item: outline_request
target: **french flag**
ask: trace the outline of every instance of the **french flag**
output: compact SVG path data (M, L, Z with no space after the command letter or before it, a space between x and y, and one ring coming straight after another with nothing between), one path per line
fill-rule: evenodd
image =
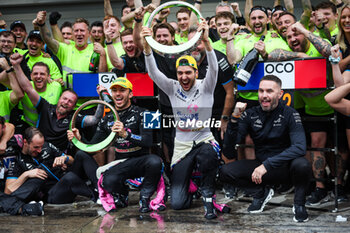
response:
M260 80L263 76L268 75L274 75L281 79L282 83L282 89L318 89L327 88L327 64L325 58L313 58L311 59L305 59L289 61L277 62L259 62L256 66L254 70L250 79L245 87L238 85L237 86L238 91L253 90L258 90Z

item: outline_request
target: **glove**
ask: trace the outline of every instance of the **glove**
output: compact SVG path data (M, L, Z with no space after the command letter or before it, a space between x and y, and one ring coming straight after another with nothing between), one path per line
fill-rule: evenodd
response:
M61 17L62 16L59 12L55 11L56 12L52 12L49 17L50 26L51 25L56 25L58 21Z

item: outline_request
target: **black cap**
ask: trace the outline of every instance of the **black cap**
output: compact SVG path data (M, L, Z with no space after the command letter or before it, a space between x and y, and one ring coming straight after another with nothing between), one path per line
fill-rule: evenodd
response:
M287 11L287 9L281 5L278 5L273 8L271 13L273 14L274 13L277 11L285 11L283 12Z
M10 26L10 30L12 30L17 26L19 26L26 31L26 29L25 25L22 21L18 20L19 21L14 21Z
M250 16L253 11L258 10L263 11L266 15L267 17L268 15L268 13L266 8L262 6L255 6L251 8L249 15Z
M42 41L43 41L41 35L40 36L40 31L36 30L32 30L32 32L31 30L27 38L28 39L34 37L32 38L36 38Z

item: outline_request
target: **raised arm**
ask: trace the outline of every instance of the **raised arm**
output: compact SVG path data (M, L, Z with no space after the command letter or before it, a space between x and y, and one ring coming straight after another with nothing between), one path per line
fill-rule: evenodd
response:
M135 45L141 50L143 50L143 47L141 35L140 36L142 29L142 24L145 11L144 7L138 7L140 8L136 8L135 13L135 22L133 32L133 40Z
M332 68L333 79L335 87L338 87L345 84L345 81L342 75L340 68L339 63L333 62L331 62ZM331 55L330 59L339 59L340 57L339 45L337 44L331 48Z
M109 15L113 15L113 10L111 5L110 0L104 0L104 12L105 16Z
M104 28L104 34L105 32L107 50L109 58L113 66L120 70L123 70L124 66L124 63L122 59L117 54L113 45L113 40L117 38L119 35L117 32L116 34L110 26L109 28L109 21L111 20L107 20L103 22Z
M62 15L59 12L55 11L51 13L50 12L49 20L52 33L54 39L58 41L58 42L62 42L67 44L71 43L67 40L65 40L59 27L57 23L59 19L60 19Z
M280 61L289 60L295 58L303 58L310 57L304 53L300 52L296 52L288 51L281 49L276 49L269 53L268 56L268 60L271 61Z
M11 138L14 134L15 130L15 126L13 124L5 122L4 129L2 129L3 131L3 133L0 139L0 155L4 154L6 150L7 146L7 143Z
M196 25L198 24L198 20L196 14L192 12L191 12L189 24L189 27L193 26L191 25ZM194 4L194 7L200 12L201 12L201 8L203 0L196 0Z
M39 101L40 97L39 95L34 89L32 85L28 79L23 72L21 68L20 63L23 58L23 56L17 53L16 53L12 55L11 54L10 60L14 68L16 75L15 75L17 79L18 83L24 92L27 93L28 96L34 106L36 106Z
M10 66L7 61L6 58L0 58L0 66L7 74L7 75L9 82L10 88L13 90L10 95L10 100L13 105L14 105L18 104L19 100L23 98L24 94L17 81L15 75L13 68L11 67Z
M197 31L202 31L202 40L204 44L206 50L206 54L208 62L208 67L206 75L203 82L207 90L213 93L214 93L215 86L217 82L218 72L218 67L217 58L215 53L211 45L209 38L209 27L205 19L201 18L202 22L200 23L198 28Z
M339 87L338 87L326 95L325 98L326 102L333 108L337 111L347 116L350 116L350 101L344 98L350 93L350 83L347 83L343 85Z
M94 42L94 46L93 50L100 55L99 61L98 72L106 72L108 71L107 62L106 52L102 45L100 43L96 42Z
M38 26L39 26L41 37L42 35L42 38L47 45L52 51L55 54L57 54L59 47L59 42L53 39L53 38L48 28L45 24L46 18L46 11L38 11L36 19L32 22L34 23Z
M232 24L229 30L229 35L227 39L227 45L226 50L227 58L230 64L231 65L233 66L241 60L243 56L242 55L240 51L235 48L234 42L235 38L235 34L239 29L239 25L237 24Z
M300 22L296 22L295 24L291 25L292 29L293 30L297 31L305 35L305 36L314 46L323 57L328 57L331 53L331 44L325 40L306 29L303 26Z
M173 90L174 81L166 77L158 68L156 64L155 59L153 55L151 47L150 47L145 38L147 36L152 36L152 30L149 28L144 26L142 29L141 33L142 41L144 49L145 59L146 68L150 77L157 85L163 91L168 95L171 95Z
M246 0L244 12L244 15L247 22L249 21L249 15L250 11L253 6L253 0Z
M86 127L95 125L99 122L103 115L104 109L104 105L100 104L98 104L97 108L94 115L88 115L84 117L83 122L83 127ZM106 90L106 88L100 85L98 85L96 89L96 90L99 96L101 91Z
M293 0L284 0L284 4L288 12L293 13L294 13L294 5Z
M310 0L301 0L303 11L302 16L301 14L300 22L305 28L309 28L309 24L312 11L312 7L311 2Z

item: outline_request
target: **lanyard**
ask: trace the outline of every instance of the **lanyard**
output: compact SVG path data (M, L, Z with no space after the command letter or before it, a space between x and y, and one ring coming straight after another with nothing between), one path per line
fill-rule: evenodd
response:
M33 159L40 167L40 164L43 168L44 166L44 169L50 173L57 181L60 181L58 177L53 174L43 163L39 163L34 157Z

